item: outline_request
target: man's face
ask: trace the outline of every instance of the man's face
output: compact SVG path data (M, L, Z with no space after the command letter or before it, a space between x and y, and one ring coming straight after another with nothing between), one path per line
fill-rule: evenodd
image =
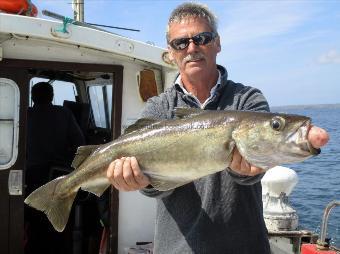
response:
M181 74L188 75L196 75L205 71L211 71L216 68L216 58L217 54L221 49L219 38L219 36L205 45L195 45L191 39L189 45L185 49L179 50L173 49L169 44L168 48L170 59L176 63L178 67ZM205 32L212 32L207 21L203 18L187 18L178 23L175 22L170 25L169 30L169 34L170 42L175 39L182 38L190 38L200 33ZM186 59L190 58L190 55L194 56L194 59L188 60Z

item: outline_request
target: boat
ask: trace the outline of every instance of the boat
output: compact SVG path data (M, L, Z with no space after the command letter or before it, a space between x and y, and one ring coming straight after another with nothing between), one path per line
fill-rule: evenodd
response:
M24 209L26 154L25 138L27 131L27 109L32 106L30 91L31 86L40 81L47 81L54 86L56 97L54 103L68 107L74 114L86 137L88 145L105 143L119 136L125 128L137 118L147 99L160 93L170 85L176 76L177 69L169 60L166 50L162 48L115 34L83 22L65 18L61 21L33 17L1 12L0 17L0 199L0 213L2 220L0 224L0 253L24 253L25 233ZM105 206L109 214L107 222L101 225L99 212L86 214L86 208L90 205L97 207L97 201L86 195L79 197L75 205L73 215L73 224L69 226L73 233L68 239L72 244L74 253L120 253L151 253L156 205L155 200L145 197L137 192L119 192L112 187L107 196ZM269 233L273 254L290 253L298 254L325 253L334 254L338 251L323 244L327 251L316 249L316 237L314 233L304 230L298 230L293 211L289 209L291 217L288 224L282 220ZM288 203L285 195L271 196L271 191L269 187L263 197L265 201ZM89 238L84 231L89 220L97 222L97 230ZM61 172L68 172L68 168L50 168L52 177ZM91 241L99 244L95 251L84 244ZM268 212L268 222L272 218Z

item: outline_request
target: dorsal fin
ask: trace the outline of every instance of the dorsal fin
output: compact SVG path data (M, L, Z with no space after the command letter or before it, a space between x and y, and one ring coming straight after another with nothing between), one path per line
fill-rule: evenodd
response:
M82 146L78 147L76 154L71 166L75 169L77 169L82 162L95 150L100 146L98 145L89 145L87 146Z
M177 118L187 118L191 117L204 113L208 112L202 109L196 108L186 108L178 107L174 109L174 113Z
M160 120L153 119L149 118L143 118L139 119L133 124L128 127L124 130L124 134L127 134L132 132L138 130L147 126L149 126L156 123L160 121Z

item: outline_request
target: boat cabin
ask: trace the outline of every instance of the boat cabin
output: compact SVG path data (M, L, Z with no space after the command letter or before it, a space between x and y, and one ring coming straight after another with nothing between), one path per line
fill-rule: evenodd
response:
M24 202L26 187L25 176L27 165L27 112L32 106L31 89L34 84L42 81L50 83L54 90L53 104L65 107L72 112L85 138L86 145L106 143L118 137L127 126L135 121L148 98L158 94L173 80L177 70L168 61L165 50L148 44L132 40L103 30L37 18L0 13L0 208L0 216L2 220L0 227L0 245L1 253L23 253L26 242ZM79 194L64 234L69 245L62 247L70 253L99 253L99 247L103 253L125 253L125 249L139 242L151 242L153 238L155 200L144 197L137 192L121 193L112 188L99 199L85 192ZM59 167L47 168L50 179L69 172L73 168Z

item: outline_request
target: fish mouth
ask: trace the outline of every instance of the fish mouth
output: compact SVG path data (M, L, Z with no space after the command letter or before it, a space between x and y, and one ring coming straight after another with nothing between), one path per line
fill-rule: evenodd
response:
M312 127L311 121L312 120L308 119L307 120L303 122L301 126L296 130L296 133L297 137L295 141L298 146L304 151L309 153L312 155L317 155L321 153L321 149L319 148L314 148L308 140L308 134L310 130Z

